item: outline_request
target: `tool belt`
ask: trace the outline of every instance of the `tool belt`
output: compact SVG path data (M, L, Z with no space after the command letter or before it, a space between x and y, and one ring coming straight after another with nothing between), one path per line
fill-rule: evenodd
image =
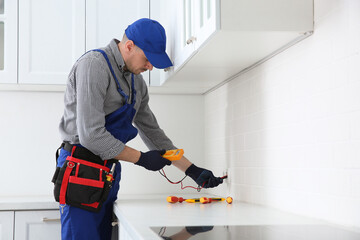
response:
M67 157L62 167L56 167L56 169L52 181L54 184L54 194L55 200L61 204L66 204L91 211L96 212L100 211L102 205L106 200L112 185L113 178L112 174L106 164L110 162L115 163L118 161L114 159L108 160L104 160L87 149L82 147L72 145L66 142L63 142L56 152L56 162L59 156L59 151L62 147L67 151L71 152L71 155Z

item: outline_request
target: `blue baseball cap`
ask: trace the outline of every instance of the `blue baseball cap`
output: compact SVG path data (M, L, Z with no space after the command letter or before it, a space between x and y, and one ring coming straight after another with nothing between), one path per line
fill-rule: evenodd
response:
M164 29L159 22L146 18L142 18L129 25L125 31L125 33L128 39L133 41L135 45L142 49L145 55L149 61L154 67L162 69L169 67L173 65L170 59L166 53L166 35Z

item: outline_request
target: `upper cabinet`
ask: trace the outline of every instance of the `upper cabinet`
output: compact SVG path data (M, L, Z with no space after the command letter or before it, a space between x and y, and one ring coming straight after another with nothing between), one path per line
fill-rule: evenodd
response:
M35 1L23 0L19 0L19 61L18 72L19 70L18 82L28 84L65 84L72 65L85 51L85 0L64 0L60 1L56 0L39 0Z
M105 46L114 38L121 40L127 25L140 18L147 17L157 20L164 26L167 36L167 52L174 66L163 70L155 69L149 73L145 73L144 77L153 93L189 93L202 94L230 79L246 69L272 56L280 50L308 36L313 31L313 0L178 0L174 1L164 0L107 0L105 4L102 0L39 0L35 1L23 0L0 0L0 83L21 83L17 86L46 86L50 90L52 85L62 85L62 90L72 66L79 57L88 50ZM6 85L17 85L15 84L0 84L0 88Z
M149 18L149 0L132 0L131 2L127 0L109 0L105 3L101 0L86 0L86 51L93 49L107 46L113 38L115 38L121 41L126 28L131 23L141 18ZM145 72L143 75L145 81L149 84L149 72Z
M64 85L72 66L76 61L80 57L88 50L104 47L110 43L111 39L116 38L121 40L127 25L140 18L149 17L149 0L135 0L130 2L127 0L108 0L105 4L99 0L39 0L35 1L19 0L19 36L18 83L22 84L53 85ZM144 76L145 81L149 82L149 73L145 73ZM16 33L16 21L13 28ZM16 47L16 35L13 41ZM12 3L17 1L8 0ZM13 81L16 83L16 76Z
M159 75L163 76L162 87L151 87L150 92L163 92L204 93L219 84L231 78L247 68L271 56L279 50L296 42L308 36L313 31L313 0L293 0L289 1L277 0L203 0L179 0L177 6L171 6L177 10L165 10L174 14L164 21L170 22L171 28L176 30L168 35L168 49L172 50L171 58L175 66L167 71L160 71ZM150 16L158 14L152 14L155 9L151 8Z
M11 0L0 0L0 83L17 83L17 1Z

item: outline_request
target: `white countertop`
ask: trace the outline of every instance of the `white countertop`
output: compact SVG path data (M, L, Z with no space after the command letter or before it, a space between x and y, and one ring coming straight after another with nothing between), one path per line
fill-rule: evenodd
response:
M59 204L55 201L53 196L18 196L16 197L0 197L0 211L7 211L34 210L50 210L57 209L59 208Z
M270 208L235 201L231 204L224 202L214 202L209 204L193 203L167 203L165 195L138 195L117 200L114 206L114 211L118 218L120 223L125 227L129 235L134 239L144 239L148 240L157 239L162 239L149 228L151 227L178 226L191 226L242 225L291 224L326 224L319 220L298 216ZM195 194L190 196L185 195L178 197L189 198L204 197L204 193L200 196Z

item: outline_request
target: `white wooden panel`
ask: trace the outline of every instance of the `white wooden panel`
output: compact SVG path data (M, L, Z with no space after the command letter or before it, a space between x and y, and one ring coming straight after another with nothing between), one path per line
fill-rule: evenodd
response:
M196 37L195 46L196 49L205 43L206 39L207 41L215 31L220 29L220 5L219 0L200 0L195 2L195 34Z
M195 15L195 6L193 1L189 0L182 0L177 2L177 7L178 11L177 18L177 30L174 35L175 39L175 48L174 67L174 71L177 71L191 56L195 54Z
M89 50L106 46L114 38L121 40L123 36L124 32L128 25L141 18L149 18L149 0L131 0L133 1L125 0L87 0L86 7L86 50ZM146 82L149 83L149 72L144 72L143 76Z
M59 210L54 210L50 211L15 211L15 227L14 240L44 240L53 239L51 240L61 239L61 232L60 215Z
M0 14L0 23L3 23L4 36L0 36L1 42L0 47L4 46L0 51L0 57L2 62L0 65L4 67L0 67L0 83L17 83L17 1L9 0L5 0L3 8L4 12Z
M0 240L4 240L13 239L14 213L13 211L0 211Z
M65 84L72 64L85 52L85 0L64 0L60 1L54 0L19 0L19 83L44 84Z
M175 50L175 32L179 30L177 26L177 19L176 15L178 14L178 10L177 6L173 1L165 0L151 0L150 5L150 18L155 20L159 22L164 28L166 33L166 51L171 61L174 62ZM166 80L169 75L173 70L173 68L168 69L165 72L164 69L158 69L154 68L150 74L150 86L161 86Z

